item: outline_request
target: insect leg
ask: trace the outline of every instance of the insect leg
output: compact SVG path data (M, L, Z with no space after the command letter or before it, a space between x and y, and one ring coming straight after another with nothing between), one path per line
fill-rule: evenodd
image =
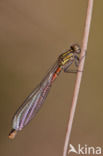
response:
M77 72L81 72L83 71L79 71L77 68L76 70L68 68L70 67L70 66L73 62L73 60L67 64L64 68L64 72L67 73L75 73L76 74ZM74 59L75 66L78 67L80 60L78 56L75 56Z
M76 54L74 57L74 62L76 67L78 67L80 62L80 60L78 56Z
M67 62L69 63L65 65L63 70L64 70L65 73L69 73L68 72L70 66L73 62L73 60L69 61L71 62Z

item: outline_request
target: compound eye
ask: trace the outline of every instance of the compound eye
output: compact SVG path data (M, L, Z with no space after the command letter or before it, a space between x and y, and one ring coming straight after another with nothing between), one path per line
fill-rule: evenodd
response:
M80 46L77 44L75 44L71 46L71 49L75 52L79 54L80 54L81 50Z

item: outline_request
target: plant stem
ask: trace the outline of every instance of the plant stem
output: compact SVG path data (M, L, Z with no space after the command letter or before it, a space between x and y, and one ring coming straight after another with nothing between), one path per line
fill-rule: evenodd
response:
M75 113L77 102L78 97L79 93L80 85L83 72L78 72L77 75L75 85L73 97L72 102L70 114L68 125L65 139L63 154L63 156L66 156L67 154L68 147L70 139L71 131L73 123L73 120ZM79 71L83 71L85 59L85 57L87 49L88 40L90 28L91 18L92 14L93 4L94 1L92 0L88 0L88 5L86 18L85 23L84 32L83 36L82 45L80 59L81 60L78 68Z

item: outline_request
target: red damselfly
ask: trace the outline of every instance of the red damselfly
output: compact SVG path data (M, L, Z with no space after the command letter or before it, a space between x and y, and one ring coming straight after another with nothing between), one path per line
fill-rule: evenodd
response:
M17 132L18 131L22 130L30 121L36 114L44 102L54 81L60 73L61 71L68 72L76 72L72 70L70 70L70 66L74 61L75 66L78 66L79 62L79 59L78 54L80 54L81 50L79 45L75 44L71 46L70 49L60 55L55 63L52 67L48 72L44 79L40 82L40 83L32 92L25 100L23 104L19 107L15 114L14 113L13 120L12 129L9 135L9 138L12 139L14 138Z

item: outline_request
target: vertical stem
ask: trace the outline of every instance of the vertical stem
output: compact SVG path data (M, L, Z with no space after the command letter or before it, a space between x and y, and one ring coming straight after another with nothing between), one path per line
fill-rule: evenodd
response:
M70 116L67 129L65 140L64 148L63 152L63 156L66 156L67 154L68 147L70 139L71 130L72 128L73 120L75 113L77 102L78 97L79 93L80 85L83 72L78 72L77 74L75 86L74 91L72 102L71 110L70 112ZM80 58L82 58L79 65L78 69L79 71L83 71L85 59L84 55L85 56L87 48L88 40L90 28L91 18L92 14L93 4L94 1L92 0L88 0L88 5L86 18L85 23L83 38L82 43L82 48Z

